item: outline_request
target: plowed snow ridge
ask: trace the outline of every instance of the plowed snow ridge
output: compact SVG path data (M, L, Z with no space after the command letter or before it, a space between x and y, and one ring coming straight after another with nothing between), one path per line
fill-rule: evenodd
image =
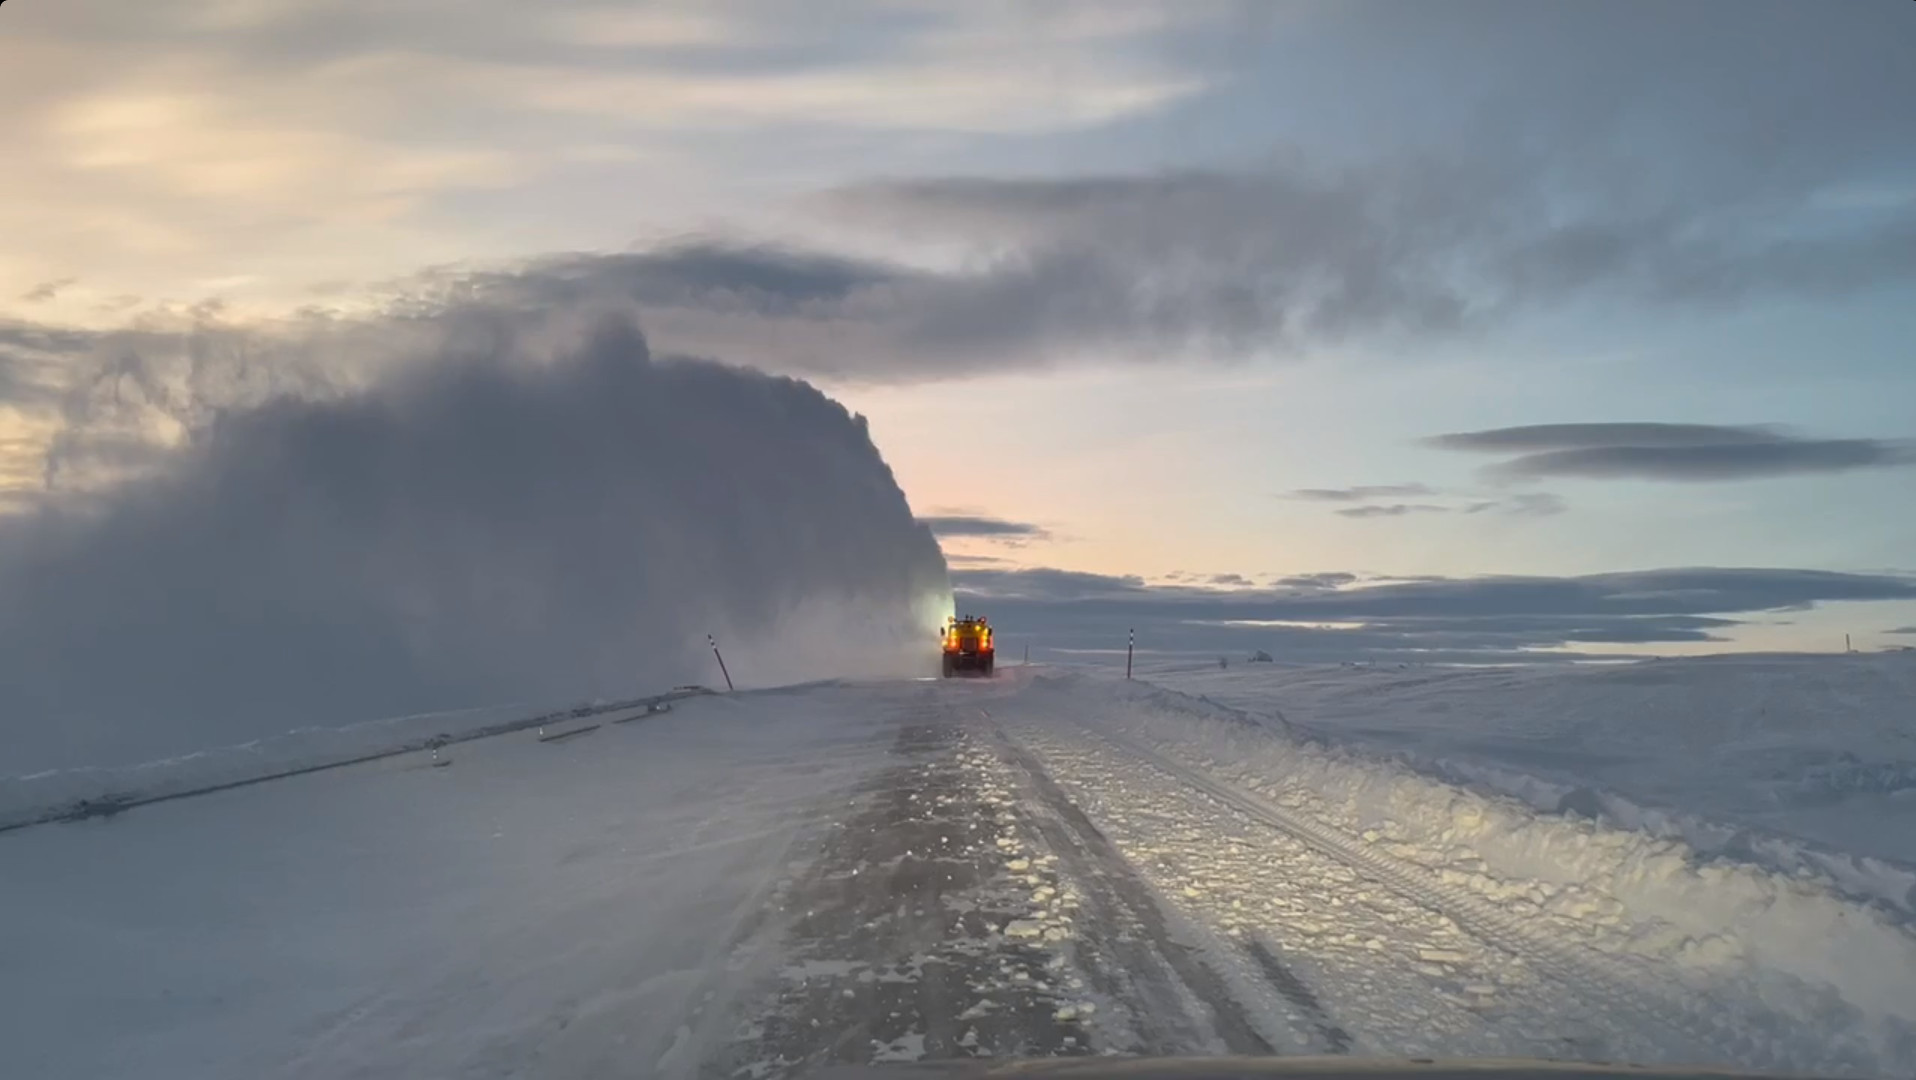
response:
M1030 703L1041 715L1069 719L1107 745L1438 910L1571 986L1602 1009L1682 1034L1682 1042L1759 1067L1902 1074L1916 1063L1916 939L1901 922L1810 881L1782 879L1758 867L1699 857L1681 844L1572 819L1542 816L1515 801L1465 791L1379 760L1298 739L1206 703L1156 689L1079 675L1040 679Z

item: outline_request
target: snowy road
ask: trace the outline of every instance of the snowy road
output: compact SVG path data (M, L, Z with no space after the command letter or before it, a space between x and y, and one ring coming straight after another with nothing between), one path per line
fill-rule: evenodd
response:
M37 1076L787 1076L827 1063L975 1056L1187 1053L1531 1056L1692 1063L1856 1076L1908 1075L1916 1065L1916 935L1882 913L1752 869L1686 862L1680 853L1583 822L1538 818L1162 691L1101 678L1010 670L996 680L829 686L689 701L672 713L541 743L530 732L466 745L445 769L405 757L0 838L0 1036ZM1808 940L1776 942L1779 918Z

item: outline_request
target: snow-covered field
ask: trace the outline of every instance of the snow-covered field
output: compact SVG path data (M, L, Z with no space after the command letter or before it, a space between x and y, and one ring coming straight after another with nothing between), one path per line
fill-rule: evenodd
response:
M612 712L446 748L424 751L0 836L0 1042L19 1074L40 1077L795 1075L818 1063L983 1055L1177 1053L1509 1055L1715 1064L1839 1076L1898 1077L1916 1072L1916 934L1906 913L1806 864L1792 870L1623 822L1562 813L1437 770L1464 742L1464 717L1393 747L1388 693L1362 733L1341 731L1307 702L1341 702L1355 729L1362 686L1478 673L1274 670L1160 673L1250 712L1103 672L1010 667L998 679L831 684L680 700L670 713ZM1615 671L1549 673L1560 712L1596 717ZM1885 659L1824 661L1831 685L1871 685L1905 677ZM1513 704L1475 732L1486 746L1523 732ZM1723 668L1658 663L1634 671L1705 683ZM1498 672L1517 695L1546 693L1545 674ZM1682 809L1716 821L1733 807L1704 798ZM1476 698L1488 716L1500 694L1483 683ZM1672 764L1651 780L1683 792ZM1632 745L1621 715L1604 738Z
M136 810L108 819L28 828L0 838L0 1038L11 1075L35 1078L504 1075L583 1076L647 1067L668 1050L703 998L730 977L728 951L746 946L795 838L843 804L838 795L882 758L892 738L883 710L842 711L831 698L801 695L709 700L545 744L533 730L442 750L443 768L424 752Z

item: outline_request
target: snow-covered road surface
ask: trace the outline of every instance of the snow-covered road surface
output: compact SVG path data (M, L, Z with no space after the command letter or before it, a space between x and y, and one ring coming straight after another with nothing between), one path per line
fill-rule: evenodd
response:
M1916 1069L1916 935L1893 914L1754 866L1697 859L1676 844L1487 797L1169 692L1097 676L1011 669L994 680L825 686L682 702L674 712L541 743L532 731L463 745L443 769L417 754L0 838L0 1039L27 1075L47 1077L798 1075L815 1065L962 1056L1188 1053L1531 1056L1694 1063L1831 1075L1906 1076Z

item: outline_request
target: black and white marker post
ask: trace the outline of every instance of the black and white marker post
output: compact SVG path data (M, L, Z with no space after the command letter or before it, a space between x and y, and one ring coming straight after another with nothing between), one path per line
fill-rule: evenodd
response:
M708 634L708 641L717 660L726 683L728 691L732 691L734 688L721 653L713 635Z
M1126 674L1126 679L1131 681L1132 675L1132 666L1135 638L1135 628L1128 630Z

